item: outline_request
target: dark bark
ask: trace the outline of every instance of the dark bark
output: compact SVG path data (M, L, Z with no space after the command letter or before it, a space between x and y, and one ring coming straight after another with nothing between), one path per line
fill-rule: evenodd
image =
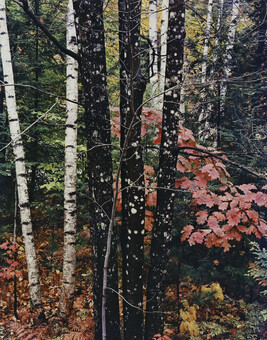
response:
M173 151L177 145L178 139L179 108L180 92L180 86L182 71L184 47L185 30L184 25L185 5L183 0L171 0L169 10L169 23L167 45L167 56L165 90L163 106L162 135L160 150L158 177L158 187L167 189L157 189L157 201L156 214L151 247L151 251L150 268L147 289L147 305L146 310L156 313L147 313L146 317L145 340L151 340L154 334L159 333L163 334L164 320L164 314L159 312L164 311L164 303L166 283L166 278L170 246L172 236L171 231L173 220L174 199L175 195L168 189L174 187L176 170L177 156Z
M120 51L120 104L121 126L121 148L126 147L125 154L122 165L121 179L122 185L122 225L121 238L123 265L123 295L125 299L123 308L124 314L124 338L128 340L134 339L143 340L143 314L141 310L143 301L143 288L144 228L145 213L144 198L144 182L142 152L140 145L141 139L141 109L145 87L145 82L141 74L140 65L140 33L141 1L137 0L119 0L119 29ZM128 133L128 142L125 147L124 143ZM139 308L133 308L130 304L134 305Z
M5 119L3 109L4 95L5 97L4 90L4 86L0 86L0 150L4 147L7 142L7 136L6 132ZM5 193L6 191L6 177L4 174L5 154L6 149L3 149L0 153L0 195ZM0 80L3 81L3 76L2 69L0 69Z
M29 191L30 201L32 202L34 199L34 194L36 182L37 169L38 151L39 138L38 127L38 122L35 127L35 131L33 137L34 141L33 144L33 148L34 152L32 154L32 160L33 164L31 168L31 178L29 186ZM35 28L35 86L38 87L40 69L39 62L39 29L37 25ZM34 110L37 114L37 112L39 108L39 92L36 87L34 94ZM39 0L35 0L35 14L39 19Z
M102 1L94 0L89 1L77 1L74 3L77 13L79 37L78 39L79 43L80 64L85 101L85 119L87 139L88 157L88 171L90 195L90 220L93 250L94 294L95 339L100 340L102 337L101 314L104 258L106 250L107 234L111 213L113 197L112 181L112 163L111 152L110 119L109 106L107 94L105 48L103 18L103 5ZM113 340L119 340L120 338L118 295L111 290L107 289L107 338ZM118 292L118 283L116 241L116 230L114 230L112 248L109 264L108 286Z

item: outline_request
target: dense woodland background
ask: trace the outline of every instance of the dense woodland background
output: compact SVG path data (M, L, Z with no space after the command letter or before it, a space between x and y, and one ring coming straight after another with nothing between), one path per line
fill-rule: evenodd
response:
M25 253L27 235L22 237L21 204L19 200L14 153L16 141L12 143L5 97L7 84L3 60L0 69L0 339L146 339L266 339L266 288L267 284L266 199L266 52L267 0L183 0L158 1L138 0L74 1L76 26L77 38L68 38L67 46L77 58L77 65L66 73L66 65L73 63L73 58L66 59L66 26L67 11L73 1L44 0L20 1L0 1L2 14L6 4L8 32L10 43L18 113L27 171L27 181L34 241L38 263L38 276L34 285L41 288L40 301L33 296ZM76 130L76 121L66 123L66 105L72 101L78 110L77 169L77 195L72 193L74 200L66 200L66 169L74 166L76 156L70 152L71 164L65 164L65 134L68 128ZM78 104L74 96L75 75L79 63ZM43 31L44 27L51 33L58 46ZM63 243L66 267L63 271ZM0 35L4 33L1 16ZM5 49L1 45L2 61ZM74 85L67 85L71 77ZM69 148L76 149L73 142Z

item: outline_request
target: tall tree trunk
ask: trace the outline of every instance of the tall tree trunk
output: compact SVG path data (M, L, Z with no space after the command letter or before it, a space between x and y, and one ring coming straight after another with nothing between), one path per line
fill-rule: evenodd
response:
M5 189L5 180L4 169L3 165L5 164L5 149L4 149L6 141L5 127L5 123L3 107L4 95L4 86L0 85L0 198L3 193L4 193ZM0 69L0 77L1 83L3 80L3 76L2 69Z
M214 77L218 56L220 37L221 24L223 11L224 0L219 0L217 11L217 17L216 34L213 51L212 63L210 73L210 81L211 83L209 87L209 92L212 98L208 102L207 107L206 120L205 129L207 137L204 139L209 139L213 143L213 147L217 150L217 142L218 142L216 125L217 121L217 115L215 114L214 95L213 96L214 88Z
M207 70L208 52L210 37L212 14L213 0L209 0L208 3L207 13L206 26L204 41L203 56L201 72L201 83L203 87L201 94L201 101L200 106L201 110L199 116L199 126L198 131L199 139L203 141L207 139L208 135L206 128L207 119L206 114L206 105L205 103L207 99L207 94L205 85L207 76Z
M223 73L220 85L220 106L219 110L218 129L218 140L216 144L219 145L221 138L220 134L221 127L221 123L225 115L225 105L226 101L227 87L228 87L227 82L231 72L232 60L232 53L234 45L237 27L238 18L239 12L240 0L233 0L232 7L231 20L229 28L224 60Z
M109 106L107 92L106 73L105 44L103 18L103 2L96 0L89 0L87 1L75 1L75 8L77 12L78 25L79 29L79 51L81 63L81 71L85 102L85 119L87 138L88 168L90 203L90 221L93 250L94 296L95 338L97 340L102 339L102 315L101 310L102 302L103 280L103 269L106 250L108 228L112 209L113 197L113 189L111 145L110 120ZM107 313L107 339L116 340L120 340L120 323L118 299L118 295L108 288L107 293L106 311ZM118 292L117 251L117 234L116 229L114 227L111 254L109 264L108 286Z
M163 109L163 99L164 95L163 95L165 84L166 63L167 57L167 40L168 22L169 4L169 0L163 0L162 2L161 15L161 30L160 39L161 43L160 56L160 73L159 88L159 92L162 94L159 96L158 103L158 109L161 110Z
M128 340L135 339L143 339L143 312L133 307L130 304L141 307L143 302L143 267L144 249L143 245L144 239L144 225L145 215L143 162L142 158L141 139L141 117L143 97L145 87L145 83L142 77L140 69L140 33L141 1L137 0L119 0L119 30L120 52L120 105L121 127L121 148L126 147L125 156L123 160L121 177L122 187L122 228L121 237L122 241L123 273L123 295L125 299L124 304L124 338ZM127 146L124 145L127 133L129 134ZM132 127L130 132L129 130L130 124Z
M162 124L162 133L160 151L158 178L157 203L155 222L153 233L150 256L150 268L147 287L147 305L146 310L156 313L147 313L146 317L145 334L145 339L150 340L156 332L162 334L164 323L164 314L158 313L164 310L164 303L166 283L166 277L171 237L172 239L171 231L173 223L174 198L175 194L169 189L174 187L177 159L173 152L174 148L177 146L178 138L179 109L180 93L180 86L182 79L182 74L184 47L185 29L185 5L184 1L178 0L170 0L169 15L168 41L167 48L166 83L165 87L163 111Z
M59 310L61 317L66 318L71 311L73 304L75 289L76 263L76 226L77 214L76 199L77 165L77 131L78 105L73 102L78 103L78 62L69 56L66 56L67 62L66 98L72 101L66 101L66 119L65 142L65 169L64 192L64 244L63 267L63 273L61 295L59 305ZM78 54L78 50L74 17L73 2L69 0L67 18L67 48Z
M33 146L34 151L32 154L32 160L33 164L31 168L31 176L29 188L29 194L30 200L34 200L34 194L36 182L37 169L38 149L38 145L39 135L38 130L36 131L35 129L34 136L33 134L34 139ZM35 30L35 86L38 86L39 78L40 67L39 64L39 29L36 25ZM34 110L36 114L38 112L39 104L39 97L40 93L36 88L34 95ZM35 14L39 19L40 11L40 7L39 0L34 0L35 6ZM35 126L36 130L38 126Z
M150 73L151 95L151 107L156 108L158 100L158 99L159 98L155 97L158 93L158 53L157 30L157 17L158 11L157 4L157 0L149 0L149 37L151 45L149 53Z
M15 160L16 178L18 190L18 198L23 239L24 243L26 256L31 304L33 308L40 308L42 304L41 297L41 292L39 276L39 270L33 236L30 206L27 182L27 176L25 162L25 155L20 131L19 120L16 106L16 102L14 80L9 40L6 18L6 11L5 0L0 0L0 20L1 24L0 41L4 80L6 86L5 91L7 110L10 129L11 138Z

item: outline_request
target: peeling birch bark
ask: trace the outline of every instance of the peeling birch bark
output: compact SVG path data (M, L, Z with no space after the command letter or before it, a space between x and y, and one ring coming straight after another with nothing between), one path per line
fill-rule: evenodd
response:
M149 0L149 37L151 44L149 56L149 60L151 68L150 69L150 73L151 95L151 107L156 108L157 103L159 98L155 97L158 93L158 60L157 53L158 55L157 28L157 17L158 11L157 4L157 0Z
M33 236L31 215L27 181L27 175L25 163L25 155L21 136L18 113L17 112L14 79L9 40L7 25L5 0L0 0L0 45L5 87L5 94L10 132L15 162L16 177L18 192L18 200L20 212L20 217L28 271L28 275L30 298L32 308L40 308L42 304L41 297L41 292L38 266L35 246Z
M77 131L78 105L74 103L78 101L78 62L68 55L66 57L67 65L66 98L72 101L66 101L65 150L65 168L64 191L64 242L63 265L63 272L61 294L59 305L59 312L61 317L65 318L70 314L73 304L75 289L76 263L76 227L77 217L76 194L77 170ZM77 54L78 50L74 15L73 2L69 0L67 12L67 48Z

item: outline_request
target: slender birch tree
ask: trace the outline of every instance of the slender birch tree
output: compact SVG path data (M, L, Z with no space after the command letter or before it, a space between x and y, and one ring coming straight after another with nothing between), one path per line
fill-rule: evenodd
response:
M208 52L210 40L211 25L212 21L212 16L213 0L209 0L208 2L207 13L206 26L204 38L204 44L202 61L201 76L201 84L205 85L207 76L207 70ZM200 108L201 108L199 116L199 127L198 131L199 139L201 140L205 140L207 136L205 127L207 119L206 114L206 107L205 103L207 99L206 87L204 86L201 93L201 99Z
M160 44L160 73L159 88L159 92L162 94L159 96L158 103L158 109L162 111L163 101L163 95L165 84L166 61L167 51L167 40L168 22L168 18L169 0L163 0L162 2L161 15L161 23Z
M158 52L157 21L158 13L157 0L149 0L149 36L150 42L151 44L149 53L150 73L151 95L151 107L156 108L158 100L158 98L154 96L157 95L158 91Z
M0 45L3 71L3 75L5 86L5 94L8 118L11 138L15 163L16 177L18 192L18 200L20 212L20 217L27 264L30 296L30 299L32 308L39 308L42 306L40 281L39 276L39 270L37 260L36 251L34 243L30 206L27 182L27 175L25 163L25 156L20 129L18 113L17 112L14 79L7 24L6 15L6 7L5 0L0 0Z
M163 312L165 295L167 269L170 245L172 237L171 231L173 223L173 214L175 194L169 189L174 187L175 181L177 158L174 153L174 149L177 145L178 137L180 90L182 75L184 48L185 28L185 2L180 0L170 0L169 7L169 21L167 47L166 81L165 86L162 119L162 134L160 148L158 178L157 203L155 221L151 246L150 257L150 267L147 288L147 303L146 310L150 312L146 314L145 335L146 340L152 339L154 334L158 333L162 334L164 322L164 316Z
M74 6L76 13L78 24L79 38L78 36L81 77L84 95L86 133L87 143L88 171L90 203L89 204L91 237L93 250L93 277L95 332L95 339L98 340L102 339L102 311L103 274L104 260L106 251L107 237L108 230L112 208L113 198L113 189L111 143L111 137L109 105L107 91L106 69L104 28L103 17L103 2L96 0L89 0L87 1L75 1ZM117 235L116 229L114 226L111 254L109 261L108 278L108 285L106 301L107 339L114 340L120 340L120 323L118 299L118 295L113 292L118 290L117 253Z
M121 178L122 188L122 226L121 239L123 266L123 295L125 299L123 307L124 321L124 338L128 340L137 339L143 339L143 312L131 306L132 305L141 307L143 302L143 276L144 240L145 203L144 196L144 169L142 157L141 138L141 119L143 96L145 89L145 82L142 76L140 68L140 34L141 0L119 0L119 30L120 52L120 106L121 128L121 147L126 148L122 166ZM125 146L125 140L128 133L128 144Z
M239 14L240 0L233 0L232 5L231 16L231 20L230 25L228 30L228 34L226 48L225 52L223 69L223 73L220 85L220 103L218 123L218 140L216 144L219 145L221 137L220 134L221 127L221 123L225 115L225 107L226 99L228 84L228 79L230 75L232 67L232 55L235 39Z
M78 95L78 62L70 56L66 56L67 65L66 98L68 99L66 103L66 118L65 141L65 168L64 191L64 242L63 265L63 271L61 295L59 305L59 312L62 317L66 318L70 312L73 304L75 289L76 263L76 223L77 217L76 196L77 162L77 143ZM67 48L77 54L78 52L73 4L73 0L69 0L67 12Z

